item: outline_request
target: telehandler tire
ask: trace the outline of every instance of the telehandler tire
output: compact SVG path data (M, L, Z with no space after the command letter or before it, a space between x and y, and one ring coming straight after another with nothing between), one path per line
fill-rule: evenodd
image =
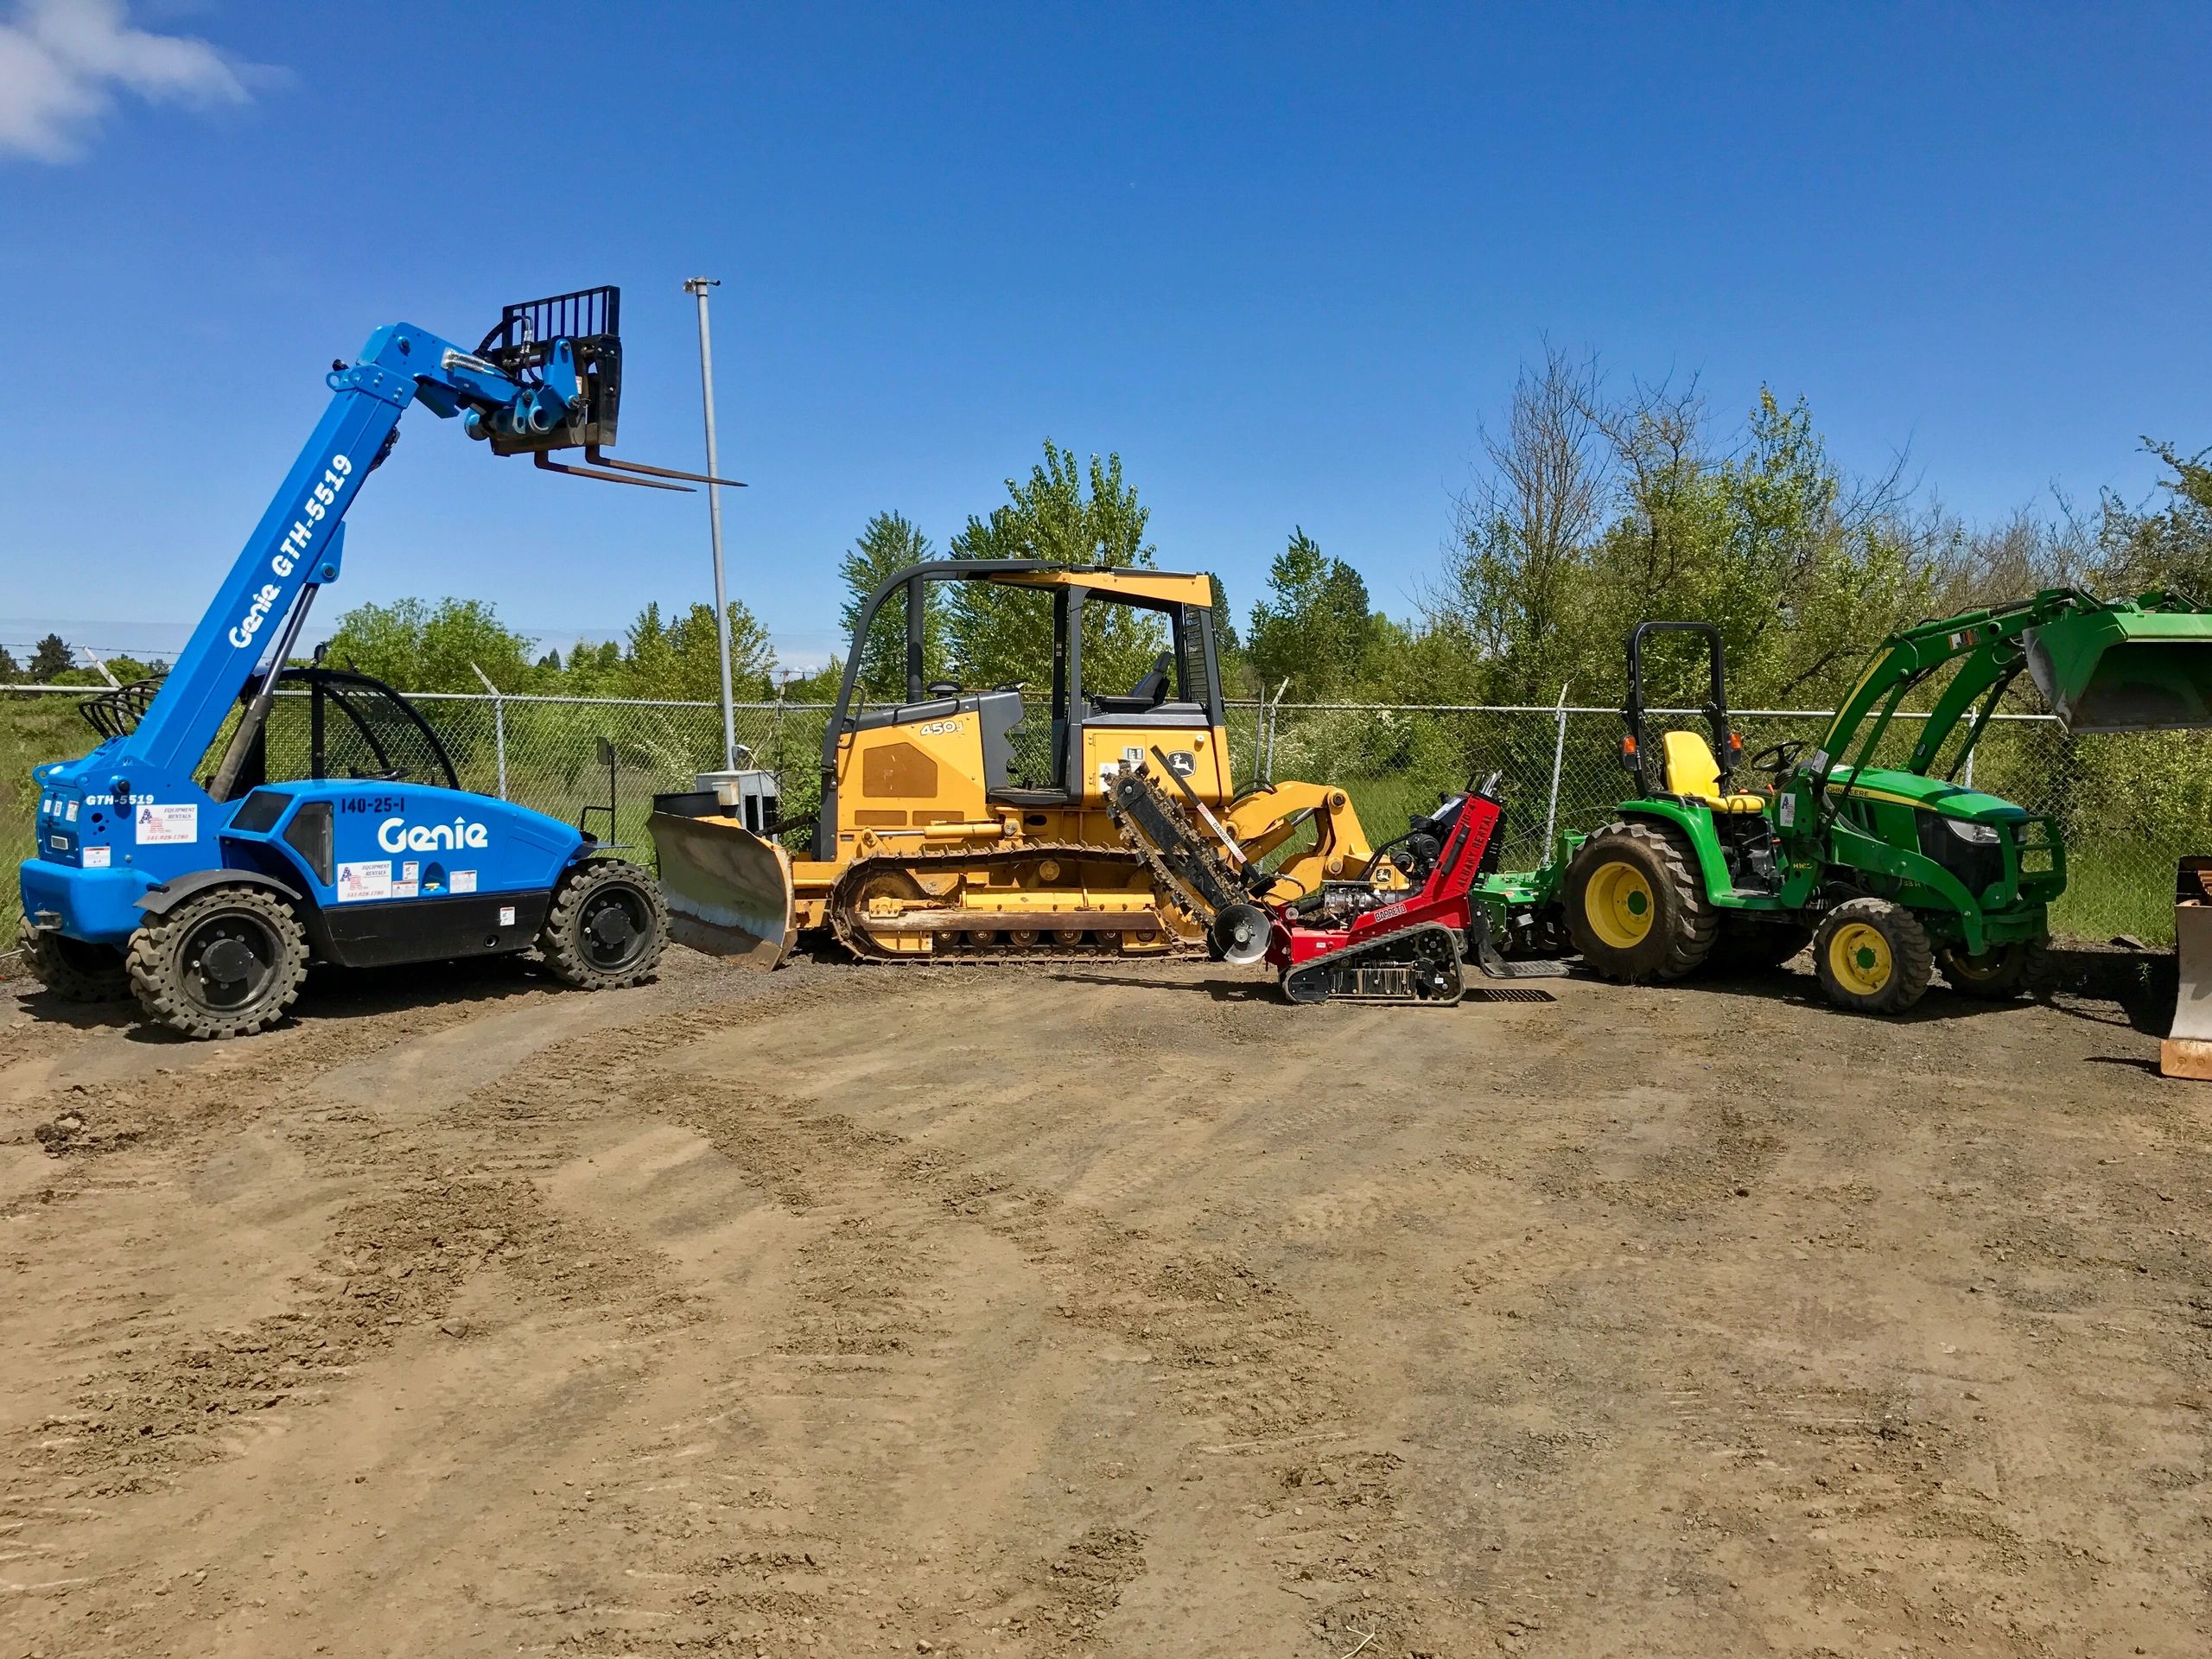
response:
M1837 906L1822 921L1813 939L1815 970L1823 991L1834 1005L1847 1011L1885 1014L1899 1014L1913 1007L1927 991L1934 969L1934 951L1926 931L1909 909L1878 897L1860 897Z
M1624 820L1599 830L1585 841L1568 866L1561 899L1569 935L1586 964L1605 978L1627 982L1665 982L1681 978L1697 969L1713 950L1720 919L1704 889L1693 849L1680 833L1669 826Z
M590 857L571 867L558 881L537 938L538 947L552 975L573 988L598 990L629 987L650 978L669 941L669 917L658 882L649 872L625 860Z
M2023 995L2041 995L2048 990L2054 973L2049 938L2040 938L1994 946L1974 957L1956 947L1946 947L1937 954L1936 963L1949 988L1963 995L1991 1001L2007 1001Z
M257 1033L279 1020L295 1001L306 975L309 957L303 929L290 904L263 887L234 886L210 887L145 923L132 936L128 954L129 976L138 1001L149 1017L190 1039L215 1039Z
M128 1000L131 995L131 982L121 949L80 941L36 926L26 916L19 921L17 942L27 970L61 1000L74 1003L98 1003Z

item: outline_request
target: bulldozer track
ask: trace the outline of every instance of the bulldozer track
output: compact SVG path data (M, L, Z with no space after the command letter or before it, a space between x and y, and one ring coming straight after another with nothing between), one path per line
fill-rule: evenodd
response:
M1162 947L1129 953L1141 961L1178 960L1203 955L1203 940L1182 938L1167 912L1190 915L1189 907L1174 888L1160 889L1157 872L1135 853L1093 842L1025 842L1020 848L983 851L961 849L880 855L855 861L840 877L830 893L826 910L832 931L839 944L861 962L903 965L989 963L1065 962L1115 954L1091 942L1095 931L1078 943L1061 943L1052 938L1051 912L1038 912L1032 930L1017 930L995 918L988 928L975 923L943 931L947 933L1036 931L1039 938L1033 946L961 944L957 949L909 953L885 949L871 934L855 908L861 891L874 876L931 868L971 868L980 865L1003 868L1056 858L1122 865L1154 874L1155 882L1154 924L1165 939Z

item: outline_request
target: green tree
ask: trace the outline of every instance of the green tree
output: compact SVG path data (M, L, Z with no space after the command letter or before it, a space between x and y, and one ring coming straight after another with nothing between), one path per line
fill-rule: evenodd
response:
M107 668L118 683L126 685L140 681L158 680L165 677L169 671L170 664L164 661L142 659L125 654L107 658Z
M1548 703L1566 683L1580 700L1611 699L1623 678L1623 639L1640 619L1710 620L1720 627L1727 652L1732 696L1739 706L1804 702L1836 696L1872 645L1930 605L1942 560L1942 537L1906 513L1898 467L1869 480L1848 477L1831 460L1802 399L1787 408L1764 389L1732 449L1719 448L1698 391L1636 386L1625 397L1607 397L1594 365L1553 353L1517 382L1503 431L1484 438L1486 467L1460 505L1457 537L1429 606L1428 632L1461 645L1484 700ZM1685 641L1666 640L1651 655L1649 690L1655 699L1678 701L1695 696L1702 671Z
M1211 598L1210 608L1211 613L1213 631L1218 649L1225 655L1240 648L1239 636L1235 625L1233 611L1222 578L1217 574L1209 575Z
M1300 701L1324 700L1343 695L1357 683L1377 632L1364 580L1345 562L1325 556L1319 544L1298 527L1270 568L1267 596L1254 607L1249 630L1249 656L1263 685L1271 689L1287 678L1296 685Z
M1114 568L1154 565L1154 549L1145 538L1150 512L1124 480L1119 454L1090 457L1087 467L1047 438L1043 459L1026 480L1007 480L1009 501L984 518L972 517L951 544L952 555L962 559L1035 559L1058 564ZM948 655L965 683L1050 683L1052 671L1052 610L1049 594L960 582L948 602ZM1121 690L1140 680L1166 642L1166 632L1159 618L1124 607L1094 605L1085 607L1083 641L1084 681L1093 688Z
M22 678L21 666L4 645L0 645L0 683L13 683Z
M627 648L619 670L620 695L652 699L719 701L721 683L719 647L712 605L696 602L671 621L664 621L657 601L647 605L627 631ZM760 701L771 696L775 662L766 630L741 601L729 601L733 695L738 701Z
M1484 465L1459 503L1441 582L1428 597L1428 629L1443 648L1428 653L1487 679L1486 695L1513 702L1550 702L1562 682L1574 676L1585 645L1574 624L1579 594L1586 601L1592 545L1603 520L1611 448L1598 419L1599 385L1596 364L1548 347L1541 365L1522 368L1512 390L1503 428L1481 432Z
M840 614L846 639L854 637L865 601L885 581L934 556L931 543L916 525L897 512L874 514L841 563L840 573L848 593ZM905 697L906 683L906 607L895 598L886 602L861 650L860 688L865 696L892 701ZM946 601L943 583L924 583L923 678L925 683L944 677L945 671Z
M1224 585L1218 575L1210 575L1211 601L1210 607L1224 696L1231 698L1245 698L1258 695L1257 679L1234 619L1235 615Z
M2202 601L2212 601L2212 476L2211 449L2184 457L2171 444L2145 438L2143 446L2163 462L2172 474L2158 485L2167 501L2158 512L2128 510L2109 493L2104 498L2098 575L2102 584L2114 590L2139 592L2159 588L2178 590Z
M559 667L557 676L547 681L548 688L579 696L618 696L626 693L624 651L621 641L610 639L594 643L579 639Z
M502 692L527 691L538 683L531 656L534 641L500 623L493 606L485 601L448 597L431 606L416 598L404 599L389 605L365 604L345 613L329 642L328 659L408 691L480 692L484 688L474 670L479 669Z
M27 671L27 677L32 683L52 683L59 675L67 672L73 664L73 652L58 633L50 632L35 644Z
M1732 698L1741 707L1834 696L1880 638L1927 612L1936 574L1929 550L1900 513L1896 470L1870 481L1848 480L1831 461L1802 399L1786 410L1764 388L1733 456L1715 456L1695 398L1645 397L1604 418L1617 442L1622 508L1587 563L1593 603L1582 613L1605 630L1585 649L1591 672L1637 620L1649 616L1709 620L1719 626L1726 648ZM1685 650L1660 655L1651 694L1671 699L1693 697L1702 680L1696 653Z

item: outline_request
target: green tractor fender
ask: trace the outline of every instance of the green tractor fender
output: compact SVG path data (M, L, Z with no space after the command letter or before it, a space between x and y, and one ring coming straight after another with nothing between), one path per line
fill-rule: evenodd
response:
M1772 911L1777 907L1773 899L1738 898L1709 809L1698 806L1686 806L1671 801L1638 800L1621 804L1619 810L1624 819L1663 823L1680 830L1694 851L1707 899L1719 909Z
M1891 877L1935 893L1958 918L1967 953L1976 956L1987 947L1984 910L1976 897L1946 868L1919 852L1899 848L1840 821L1830 828L1829 861L1835 868L1862 870Z

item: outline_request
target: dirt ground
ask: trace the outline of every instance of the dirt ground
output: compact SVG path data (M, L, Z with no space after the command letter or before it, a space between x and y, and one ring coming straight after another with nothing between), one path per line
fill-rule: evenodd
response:
M550 990L518 967L316 982L291 1027L227 1046L186 1046L9 985L0 1004L0 1654L1269 1655L2203 1654L2212 1628L2206 1186L2212 1090L2152 1075L2155 1043L2107 1001L1993 1007L1934 993L1910 1022L1854 1020L1810 1001L1810 978L1640 991L1557 982L1558 1001L1429 1011L1280 1006L1262 981L1224 968L879 969L809 963L763 979L676 952L658 984L596 997Z

